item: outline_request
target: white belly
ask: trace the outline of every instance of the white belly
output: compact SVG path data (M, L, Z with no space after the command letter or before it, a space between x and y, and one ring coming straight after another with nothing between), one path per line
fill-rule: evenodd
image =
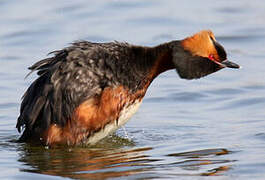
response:
M119 121L114 121L106 125L103 129L98 132L94 133L93 135L88 138L87 143L88 144L94 144L108 135L114 132L123 125L131 118L133 114L135 114L141 104L142 101L135 101L133 104L124 106L123 110L120 112L120 116L118 120Z

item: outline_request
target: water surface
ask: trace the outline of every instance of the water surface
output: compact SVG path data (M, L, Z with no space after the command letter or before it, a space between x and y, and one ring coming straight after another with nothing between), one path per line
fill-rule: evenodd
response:
M226 0L213 2L209 0L197 1L168 1L158 0L152 1L132 0L128 1L103 0L92 2L81 0L69 2L64 1L2 0L0 4L0 25L0 96L0 179L62 179L66 178L83 179L202 179L206 178L217 179L263 179L265 175L265 124L264 120L265 94L265 83L264 79L265 65L265 51L264 47L265 37L265 3L258 1L231 1ZM228 57L242 66L241 70L225 69L199 80L188 81L180 79L174 70L167 72L159 76L150 87L140 109L125 127L93 147L58 147L53 149L25 144L19 144L14 142L19 136L15 128L16 120L19 113L20 99L26 89L36 76L32 74L29 78L23 79L28 72L27 67L40 59L45 58L48 52L68 46L70 42L80 39L99 42L118 40L140 45L147 45L151 46L175 39L181 39L202 29L211 29L216 35L217 40L227 49Z

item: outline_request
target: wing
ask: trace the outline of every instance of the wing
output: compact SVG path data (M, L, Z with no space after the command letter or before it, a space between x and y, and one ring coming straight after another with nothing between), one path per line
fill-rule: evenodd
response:
M106 66L105 61L101 61L102 58L107 58L108 55L103 55L106 57L99 58L97 51L98 48L96 44L87 42L85 43L76 43L72 46L59 51L54 52L54 56L40 61L28 68L33 71L36 71L39 76L30 86L24 94L16 127L20 133L22 127L24 127L26 132L28 133L32 131L45 130L53 123L62 127L70 120L76 107L89 98L93 96L99 96L105 87L113 85L111 82L112 73ZM105 71L100 70L104 65Z

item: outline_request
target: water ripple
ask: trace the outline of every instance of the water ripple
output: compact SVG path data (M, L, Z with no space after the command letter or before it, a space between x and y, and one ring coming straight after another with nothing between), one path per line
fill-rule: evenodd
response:
M34 179L43 178L104 179L200 179L205 178L197 176L215 176L210 179L261 179L265 173L264 146L265 134L264 127L265 85L264 81L265 63L265 53L264 49L265 33L264 14L265 4L257 1L213 1L207 0L203 3L199 1L164 1L160 0L152 1L135 0L131 1L106 0L90 2L82 0L68 2L64 1L2 0L0 4L1 15L0 19L2 26L0 30L0 60L1 64L0 73L0 159L1 179ZM47 148L40 146L15 142L19 135L15 129L16 120L19 110L20 97L36 76L32 76L24 82L27 66L33 63L34 59L40 59L45 54L52 50L61 48L68 43L79 39L94 41L109 41L115 39L123 41L136 42L140 45L156 45L164 42L184 38L202 29L212 29L217 39L226 48L229 58L234 59L244 68L237 70L227 69L195 81L179 80L175 72L171 71L163 74L153 82L139 111L126 126L129 130L128 134L123 137L112 135L94 146L64 147Z

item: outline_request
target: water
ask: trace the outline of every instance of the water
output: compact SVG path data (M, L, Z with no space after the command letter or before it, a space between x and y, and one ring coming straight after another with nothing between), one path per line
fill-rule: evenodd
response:
M153 1L131 0L123 1L113 0L87 1L83 0L71 1L0 0L0 64L0 162L1 179L62 179L66 178L87 179L189 179L264 179L265 173L265 124L264 120L265 94L265 83L264 79L265 63L265 51L264 47L265 35L265 3L261 1L213 1L208 0L200 1L171 1L157 0ZM26 68L38 60L44 58L48 52L67 46L71 42L82 39L100 42L116 40L142 45L154 45L174 39L181 39L202 29L212 29L217 39L227 50L229 58L244 67L239 70L225 69L202 79L189 81L179 79L174 71L167 72L159 76L150 87L139 111L126 125L126 130L121 129L115 135L111 136L92 147L63 147L52 149L24 144L18 144L13 141L19 137L15 129L16 119L19 112L20 98L30 83L37 75L33 75L25 80L25 75L29 72Z

